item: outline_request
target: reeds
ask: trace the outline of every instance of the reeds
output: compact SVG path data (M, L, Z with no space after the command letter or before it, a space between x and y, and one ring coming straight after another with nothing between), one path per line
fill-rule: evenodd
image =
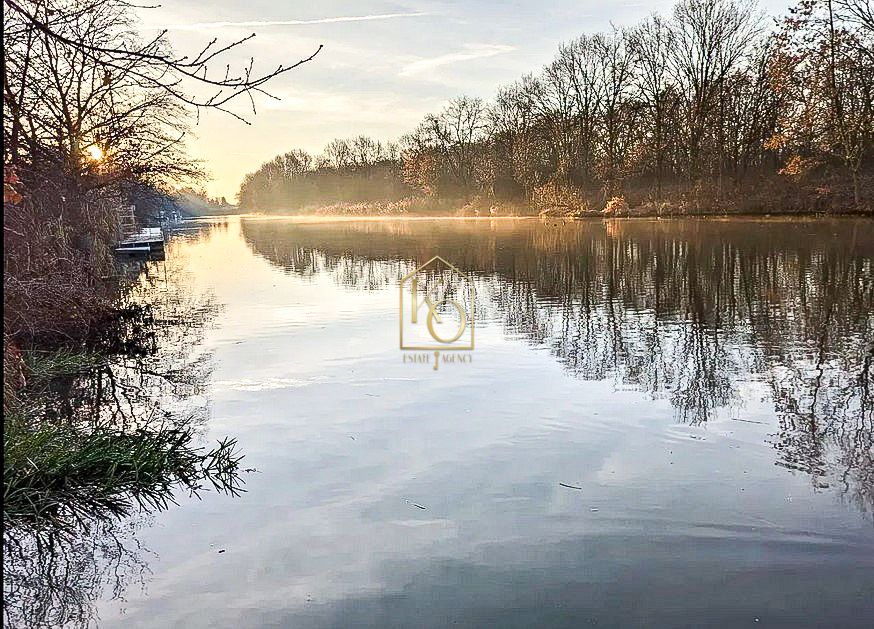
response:
M208 488L231 494L241 491L239 468L242 457L237 451L235 439L225 439L210 448L197 445L198 433L193 421L162 415L156 421L126 421L112 413L92 416L84 399L69 398L74 382L81 382L87 391L96 388L95 373L111 373L111 360L101 354L70 347L46 351L31 350L17 354L15 372L21 374L22 387L7 391L4 401L4 523L8 525L28 524L33 525L51 524L61 528L92 519L128 515L136 507L151 511L163 509L174 502L178 491L193 494ZM141 405L129 396L126 403L134 414ZM69 405L83 408L60 412Z
M160 510L175 502L174 494L178 489L196 494L210 484L214 490L235 494L240 491L239 467L242 457L237 453L235 439L225 439L211 449L194 447L195 433L192 427L151 430L142 429L129 433L107 428L84 432L78 427L46 424L31 428L20 418L7 418L4 435L4 520L62 520L67 517L79 518L96 513L126 515L136 506L151 510Z

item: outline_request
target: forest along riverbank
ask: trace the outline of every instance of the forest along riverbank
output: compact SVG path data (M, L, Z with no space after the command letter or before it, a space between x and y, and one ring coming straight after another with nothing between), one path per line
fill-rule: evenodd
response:
M470 205L472 210L517 205L556 215L658 215L821 213L871 213L874 209L874 65L874 20L867 0L805 1L773 20L765 19L753 3L716 0L680 0L662 14L653 14L626 28L584 34L560 44L552 61L503 86L489 100L459 95L438 111L430 112L395 143L361 135L331 140L315 155L291 146L244 177L238 193L242 212L308 213L328 203L352 211L360 203L374 213L423 212L442 213L441 208Z

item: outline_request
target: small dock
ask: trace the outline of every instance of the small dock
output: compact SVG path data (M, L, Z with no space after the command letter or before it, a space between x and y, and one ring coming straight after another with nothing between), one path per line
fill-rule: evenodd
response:
M149 256L149 257L163 254L165 240L163 232L160 227L147 228L147 227L127 236L116 244L115 251L119 254Z
M161 227L139 227L135 214L135 206L130 205L124 208L120 208L118 212L118 218L120 234L120 238L115 247L115 252L120 255L126 255L130 257L143 257L153 259L163 259L165 238Z

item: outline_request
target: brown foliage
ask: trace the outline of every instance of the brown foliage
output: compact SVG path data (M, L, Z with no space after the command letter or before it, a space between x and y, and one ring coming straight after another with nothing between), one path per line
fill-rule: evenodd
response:
M546 212L572 214L600 211L612 197L625 197L629 212L711 213L730 212L873 212L874 204L874 30L867 0L803 0L772 30L747 0L678 0L670 17L651 16L632 29L584 35L560 46L555 59L541 70L501 89L490 106L469 97L455 98L442 111L428 115L403 141L403 181L426 196L528 201Z
M22 196L17 203L4 203L4 336L16 340L73 338L88 331L104 316L112 295L111 285L104 278L110 277L113 264L111 246L117 231L117 196L106 187L82 193L72 180L25 172Z

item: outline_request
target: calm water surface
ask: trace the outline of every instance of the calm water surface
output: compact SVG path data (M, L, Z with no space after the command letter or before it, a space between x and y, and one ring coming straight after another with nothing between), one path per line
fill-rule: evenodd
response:
M246 493L236 498L209 493L137 523L140 563L122 590L105 589L96 605L102 627L317 627L872 626L874 612L874 220L668 220L553 224L535 220L349 221L317 222L229 218L172 243L166 264L184 269L194 290L212 295L221 308L201 345L212 368L201 402L208 404L207 437L235 436L246 459ZM398 347L398 281L403 275L437 253L476 277L477 346L471 363L440 367L404 363Z

